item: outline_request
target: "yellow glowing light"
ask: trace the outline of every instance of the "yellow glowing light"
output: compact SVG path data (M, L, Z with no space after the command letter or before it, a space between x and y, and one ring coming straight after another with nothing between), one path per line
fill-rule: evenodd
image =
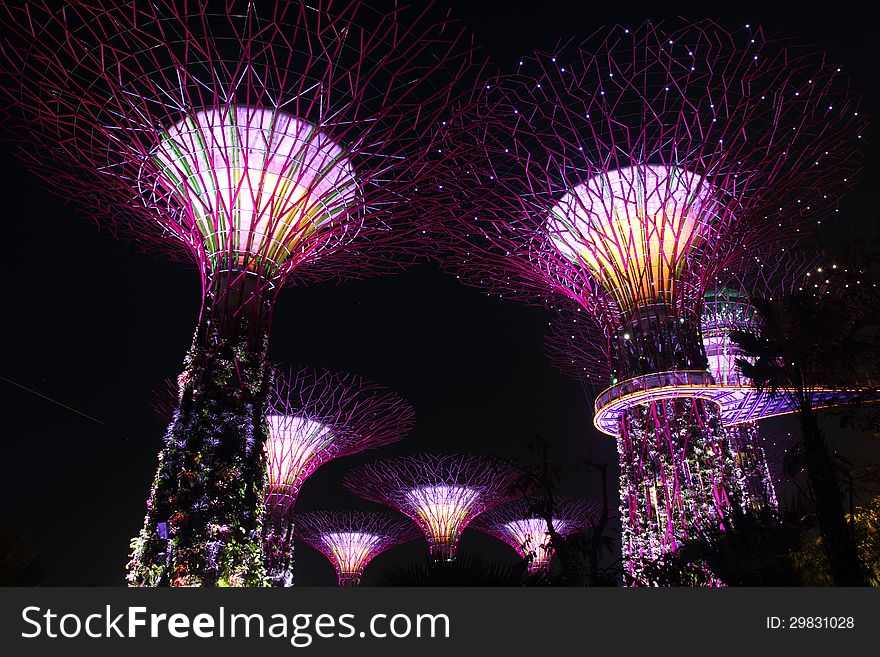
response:
M343 574L354 574L359 576L372 557L373 549L380 540L380 536L372 534L359 532L329 532L321 535L321 539L329 551L334 564L339 572Z
M714 191L700 176L672 166L638 165L598 175L566 194L552 209L547 222L547 229L559 252L568 259L591 272L624 310L671 301L677 282L689 254L708 239L717 208Z
M479 491L461 486L438 485L419 488L408 491L406 495L414 510L431 534L431 538L438 544L455 542L463 528L464 522L479 496Z
M156 189L169 196L181 211L183 224L191 221L203 238L205 250L214 267L222 262L254 269L266 268L273 274L287 261L319 247L321 242L307 239L323 227L338 219L357 202L358 188L354 172L345 152L312 124L279 112L237 106L227 111L210 110L196 113L168 128L152 159L160 168Z

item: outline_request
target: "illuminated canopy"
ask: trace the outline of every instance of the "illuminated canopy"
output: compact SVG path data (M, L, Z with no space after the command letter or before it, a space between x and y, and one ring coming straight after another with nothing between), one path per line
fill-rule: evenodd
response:
M295 253L317 248L313 239L307 248L302 242L324 225L335 220L357 201L358 187L354 171L343 149L313 125L278 111L240 107L197 112L172 126L162 136L153 156L161 172L155 185L158 195L167 195L188 222L193 222L203 239L207 256L215 267L222 263L253 269L265 267L272 274Z
M288 586L293 582L292 559L293 552L292 533L300 520L300 514L293 514L297 496L307 478L324 464L332 460L400 440L414 424L414 413L408 404L389 390L353 375L305 368L293 368L276 373L274 390L270 397L270 410L266 417L269 436L266 445L267 469L265 542L270 579L277 585ZM346 524L333 530L319 522L313 534L329 531L347 531L382 534L382 531L369 531L361 525L350 527Z
M394 546L419 537L419 529L410 519L383 513L316 511L297 515L294 532L297 538L312 546L330 560L336 570L339 586L358 586L365 568L377 555Z
M340 574L355 574L360 575L366 565L374 555L374 548L380 542L381 537L375 534L358 532L330 532L322 535L321 538L334 565Z
M543 502L527 497L509 501L488 509L475 520L474 527L504 542L514 549L528 564L529 571L534 572L547 568L553 556L553 549L546 519L543 515ZM562 536L566 536L580 532L589 528L601 512L599 505L594 501L585 499L558 496L554 498L551 517L554 532Z
M388 505L413 519L418 525L427 539L431 556L436 560L453 561L461 533L474 518L496 505L520 496L525 492L520 484L522 475L518 469L498 459L454 454L442 455L423 454L378 461L357 467L347 474L343 482L349 490L366 499Z
M598 174L565 195L552 209L547 222L547 231L561 254L596 276L622 309L627 310L655 303L670 303L677 280L690 251L709 237L714 217L718 211L713 189L698 175L673 166L638 165Z
M414 512L422 522L424 527L429 531L432 544L455 544L480 495L479 491L463 486L436 485L438 486L427 486L407 491L406 496Z
M531 556L530 569L534 570L548 566L552 556L552 550L546 521L541 518L526 518L502 524L503 530L511 537L509 543L516 549L523 558ZM559 519L553 518L554 530L563 535L566 533L566 523Z
M295 494L309 474L330 457L326 450L331 446L336 435L332 428L316 421L296 416L268 415L267 420L270 438L267 442L268 481L271 491L289 494Z

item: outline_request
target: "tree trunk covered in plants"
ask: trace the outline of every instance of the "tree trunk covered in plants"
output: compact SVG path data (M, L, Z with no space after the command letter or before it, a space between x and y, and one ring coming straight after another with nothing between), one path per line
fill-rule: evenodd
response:
M835 466L829 454L825 436L818 424L817 417L808 404L803 404L799 413L803 437L804 464L810 488L814 497L816 515L834 581L837 586L864 586L865 582L854 538L847 523L843 497Z
M149 498L144 527L133 541L127 581L134 586L260 586L266 583L262 529L264 505L266 424L264 416L270 376L267 357L270 306L257 290L253 276L232 274L220 277L209 298L180 377L180 400L168 430Z
M620 462L620 508L622 531L622 555L627 583L634 586L657 585L650 574L683 545L709 532L725 529L731 502L728 492L734 487L733 462L724 440L717 405L696 398L663 399L628 409L622 420L618 443ZM704 564L694 564L690 571L681 573L676 585L707 586L719 583Z
M277 587L290 587L294 585L293 572L294 548L293 535L294 522L293 517L294 500L285 495L269 494L267 502L265 536L265 558L268 581L270 586Z

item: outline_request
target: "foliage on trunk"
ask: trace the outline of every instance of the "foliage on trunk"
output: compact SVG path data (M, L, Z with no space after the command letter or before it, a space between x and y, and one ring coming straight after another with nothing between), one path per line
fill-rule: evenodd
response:
M261 301L251 297L251 308L241 304L234 313L216 305L198 328L180 377L180 403L168 428L148 503L143 529L133 541L127 580L133 586L258 586L266 584L262 531L266 474L264 449L268 434L264 416L270 376L267 355L269 321Z

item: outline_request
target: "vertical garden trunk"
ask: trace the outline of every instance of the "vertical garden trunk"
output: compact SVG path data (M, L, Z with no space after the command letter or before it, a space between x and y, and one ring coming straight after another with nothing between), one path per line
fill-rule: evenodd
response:
M265 530L265 561L269 585L275 587L290 587L294 585L293 572L293 558L294 554L293 535L293 500L288 495L274 494L268 495L267 504L267 524Z
M763 509L778 509L778 504L774 486L756 423L751 421L738 425L725 428L724 432L729 450L734 462L734 470L738 488L737 492L741 499L741 505L745 511L759 511Z
M677 398L657 401L630 409L623 418L618 444L621 467L621 516L624 565L630 585L652 585L643 572L646 565L662 563L664 555L675 551L687 540L700 537L705 530L723 528L730 502L727 491L732 477L732 462L722 437L716 405L694 398ZM696 564L692 572L682 573L682 585L709 585L718 583L707 569Z
M268 335L270 320L269 305L258 287L259 280L251 275L233 273L217 276L180 377L180 402L168 429L148 502L144 528L133 541L128 580L132 586L264 586L265 576L262 523L267 431L264 416L270 376L267 360Z

